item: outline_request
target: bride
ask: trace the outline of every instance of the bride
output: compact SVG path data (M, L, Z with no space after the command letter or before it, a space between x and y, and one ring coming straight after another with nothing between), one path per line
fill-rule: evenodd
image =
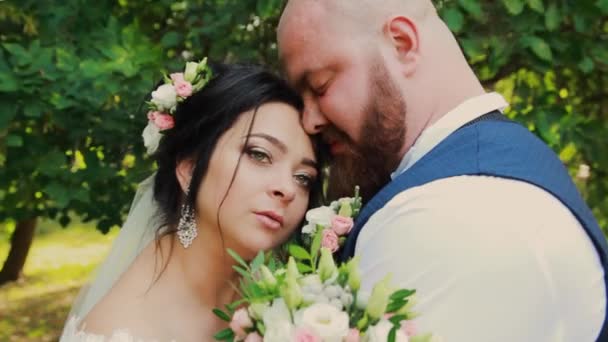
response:
M100 267L95 281L80 293L62 334L61 341L211 341L215 333L226 326L212 314L212 308L221 307L237 299L232 284L238 283L238 275L232 270L233 260L225 251L230 248L246 259L252 259L258 251L276 248L287 240L302 220L311 198L316 198L321 187L316 144L307 136L299 122L302 103L298 95L279 78L257 67L240 65L208 65L204 62L188 64L184 73L173 74L152 94L148 125L144 132L145 143L158 164L157 173L141 184L128 217L106 261Z

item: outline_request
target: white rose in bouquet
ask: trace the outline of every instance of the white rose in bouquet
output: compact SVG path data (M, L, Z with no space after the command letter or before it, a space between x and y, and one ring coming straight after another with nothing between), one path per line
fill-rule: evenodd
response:
M333 218L336 214L331 208L326 206L316 208L312 209L307 212L305 217L309 224L326 226L330 226Z
M323 303L317 303L301 310L301 311L296 314L296 323L297 327L308 329L314 332L325 342L341 342L347 335L349 331L349 319L348 314L329 304Z
M371 326L366 333L364 341L369 342L384 342L388 340L388 336L393 326L388 320L382 320L375 325L376 326ZM396 331L395 342L408 342L408 336L400 329Z

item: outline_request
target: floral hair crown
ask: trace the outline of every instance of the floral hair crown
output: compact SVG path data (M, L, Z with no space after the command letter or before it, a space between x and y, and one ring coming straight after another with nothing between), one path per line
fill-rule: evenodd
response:
M148 154L154 153L157 149L163 132L174 127L174 120L173 116L179 103L201 89L208 83L212 76L211 70L207 64L207 57L198 62L188 62L183 73L173 73L169 76L164 75L164 83L151 93L152 100L148 102L149 110L147 114L148 120L148 124L142 134L144 141L144 145L147 149Z

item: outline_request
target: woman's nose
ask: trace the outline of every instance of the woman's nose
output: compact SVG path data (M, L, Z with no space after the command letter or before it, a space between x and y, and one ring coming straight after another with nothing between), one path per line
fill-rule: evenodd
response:
M296 195L296 187L292 175L289 175L289 177L278 177L273 179L273 183L270 189L270 193L271 197L276 198L286 203L292 202Z

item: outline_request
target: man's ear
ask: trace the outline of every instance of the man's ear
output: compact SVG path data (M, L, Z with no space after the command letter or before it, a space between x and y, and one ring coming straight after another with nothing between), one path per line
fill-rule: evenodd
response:
M420 44L417 27L414 21L409 18L402 16L394 16L386 23L385 30L385 34L391 42L399 62L403 67L404 76L411 76L415 71L419 60L420 52L419 50Z
M177 179L183 192L186 193L190 185L194 164L191 159L186 159L179 162L175 170Z

